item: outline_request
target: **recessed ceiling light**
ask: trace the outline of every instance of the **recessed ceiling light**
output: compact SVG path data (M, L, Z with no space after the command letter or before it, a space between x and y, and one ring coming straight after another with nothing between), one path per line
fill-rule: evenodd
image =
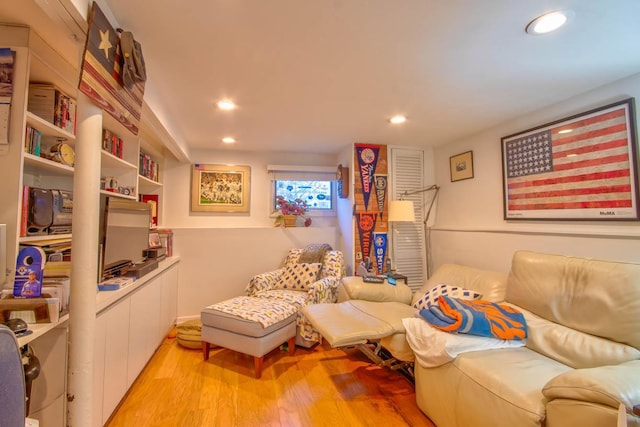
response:
M232 101L228 100L222 100L217 103L218 108L224 110L232 110L236 108L236 104Z
M405 116L401 115L398 115L391 117L389 120L390 123L395 124L400 124L406 122L407 118Z
M570 10L561 10L543 14L532 21L526 26L526 31L528 34L535 35L547 34L558 29L565 24L568 20L574 16L574 12Z
M222 137L222 142L228 144L234 143L237 141L232 137L224 137L223 139Z
M572 129L565 129L558 131L558 134L564 134L572 132Z

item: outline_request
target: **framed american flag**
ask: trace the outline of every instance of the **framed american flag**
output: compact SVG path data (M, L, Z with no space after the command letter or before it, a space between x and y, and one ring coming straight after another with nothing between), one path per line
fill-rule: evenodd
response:
M640 211L638 201L638 152L635 119L634 98L624 100L515 134L501 138L502 154L504 207L504 219L512 220L638 220Z

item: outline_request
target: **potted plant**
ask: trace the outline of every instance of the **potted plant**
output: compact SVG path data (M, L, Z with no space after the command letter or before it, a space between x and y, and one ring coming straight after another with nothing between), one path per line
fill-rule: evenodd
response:
M308 205L302 199L288 200L281 196L276 196L276 207L281 213L276 217L274 225L276 226L295 227L297 219L300 216L305 219L304 223L305 227L309 227L312 223L312 219L305 215L308 209Z

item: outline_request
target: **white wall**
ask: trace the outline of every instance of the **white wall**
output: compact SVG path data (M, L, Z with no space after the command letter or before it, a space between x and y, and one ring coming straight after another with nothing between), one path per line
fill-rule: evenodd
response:
M222 150L192 150L192 158L193 163L225 165L229 164L250 166L251 181L250 186L250 213L242 213L190 212L191 164L166 161L163 177L164 188L163 195L167 202L163 204L163 223L172 227L204 228L213 227L269 227L273 225L273 218L269 218L270 210L271 181L267 171L268 164L285 165L326 166L337 167L336 155L274 152L249 152ZM336 222L335 217L313 217L313 226L333 226Z
M640 97L640 73L630 77L565 101L445 146L438 147L435 151L436 183L441 186L433 231L431 235L433 266L448 262L455 262L505 271L509 269L512 254L515 250L522 249L590 257L640 262L640 222L524 221L507 221L503 220L501 144L501 137L630 97ZM450 183L449 157L473 149L474 179Z
M343 199L339 198L337 206L338 220L338 225L340 232L340 240L337 247L345 253L345 261L347 268L347 275L354 275L353 261L354 245L354 220L353 216L354 194L353 188L354 174L354 167L353 158L354 147L352 143L339 154L337 163L349 168L349 193L348 198Z
M221 150L202 150L192 152L193 163L249 165L251 169L250 213L206 213L190 211L191 165L169 160L165 162L163 176L162 225L174 230L174 252L181 257L179 276L178 317L198 316L203 307L234 296L243 295L245 286L253 275L277 268L290 248L302 248L310 243L327 243L338 249L339 234L335 217L314 217L312 227L284 228L274 228L270 210L271 182L267 172L267 164L325 166L337 166L335 155L291 153L262 153Z
M327 243L336 248L337 232L336 227L316 227L276 228L272 227L230 228L184 228L174 229L174 243L176 254L180 256L178 303L178 317L184 318L198 315L203 307L235 296L244 295L244 289L253 275L274 270L279 267L290 248L303 248L310 243Z

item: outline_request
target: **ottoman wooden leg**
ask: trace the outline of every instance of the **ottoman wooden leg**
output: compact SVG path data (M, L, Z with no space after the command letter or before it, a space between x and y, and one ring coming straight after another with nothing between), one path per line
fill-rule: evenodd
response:
M262 356L258 357L254 356L254 360L255 376L257 379L261 378L262 370L263 366L264 356Z
M202 344L203 355L203 359L206 361L209 357L210 343L203 341Z
M293 354L295 351L295 336L288 340L288 352L289 354Z

